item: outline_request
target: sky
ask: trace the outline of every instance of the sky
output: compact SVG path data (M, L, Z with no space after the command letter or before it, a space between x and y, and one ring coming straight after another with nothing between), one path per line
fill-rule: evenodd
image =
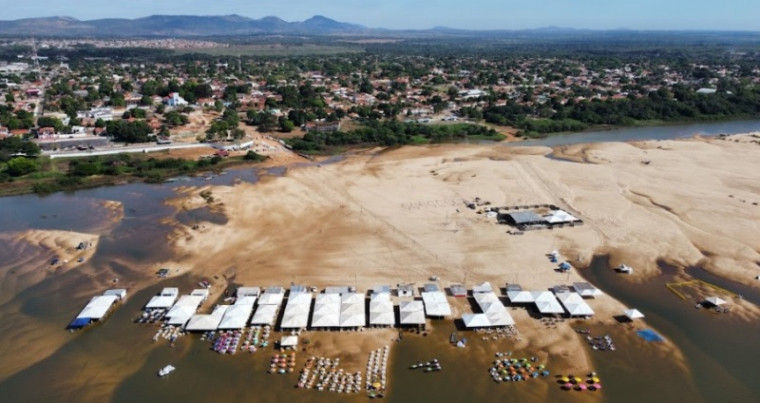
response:
M83 20L103 18L137 18L157 14L188 15L223 15L236 14L252 18L277 16L287 21L302 21L314 15L322 15L340 21L359 24L374 28L407 29L425 29L440 26L465 29L525 29L551 26L594 29L693 30L760 30L760 0L133 0L125 1L103 0L0 0L1 20L54 16L68 16Z

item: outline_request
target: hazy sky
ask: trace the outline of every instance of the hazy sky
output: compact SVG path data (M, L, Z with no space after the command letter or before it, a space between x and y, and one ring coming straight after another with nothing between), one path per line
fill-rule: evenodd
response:
M438 26L479 29L516 29L552 26L600 29L628 28L635 29L709 29L760 30L760 0L131 0L125 1L103 0L0 0L3 12L0 16L1 20L48 16L69 16L84 20L100 18L134 18L158 14L218 15L235 14L255 18L273 15L289 21L302 20L318 14L341 21L361 24L370 27L423 29Z

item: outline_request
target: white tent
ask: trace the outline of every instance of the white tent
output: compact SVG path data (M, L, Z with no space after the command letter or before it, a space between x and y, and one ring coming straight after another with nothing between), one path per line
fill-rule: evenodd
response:
M370 317L369 321L370 325L378 325L382 326L395 325L395 320L394 307L389 293L376 293L378 294L371 294L369 307Z
M571 316L590 316L594 315L594 312L590 306L585 302L580 294L575 292L562 292L556 294L557 299L561 302L564 307Z
M370 312L370 319L369 321L371 325L382 326L391 326L395 325L395 315L392 310L389 312Z
M180 297L178 301L171 308L166 315L167 320L167 324L180 326L185 325L190 318L195 314L198 308L204 300L204 297L200 295L185 295Z
M242 297L238 297L235 302L234 305L254 305L258 297L254 296L244 296Z
M93 297L77 316L76 319L82 319L99 320L103 318L110 309L113 304L120 298L116 295L102 295Z
M280 288L280 292L270 292L268 290L261 294L259 298L259 305L281 305L284 298L284 292Z
M229 307L226 311L217 329L241 329L245 327L250 317L253 310L253 303L249 304L236 304Z
M631 320L642 318L644 318L644 315L637 309L628 309L624 311L624 315L628 317Z
M340 327L363 327L365 324L365 314L350 313L352 314L341 314L340 321Z
M497 302L501 303L497 295L493 292L486 292L482 293L474 294L474 298L479 305L484 303L491 302Z
M297 346L298 342L298 336L283 336L280 341L280 346L283 347L293 347Z
M578 219L572 215L563 210L559 209L558 210L554 210L549 214L544 216L545 221L552 224L558 223L571 222L578 221Z
M152 297L150 301L146 304L145 309L167 309L171 308L174 304L178 296L179 291L178 288L171 288L164 288L161 293L157 296Z
M312 318L311 327L337 327L340 323L340 319L341 303L339 294L317 294L315 302L314 309L312 313Z
M340 323L340 317L339 313L333 314L318 314L316 313L312 315L311 324L311 328L320 328L339 327Z
M297 292L299 293L291 293L288 300L280 327L282 328L295 329L305 328L307 327L311 304L312 297L311 293Z
M424 324L425 322L424 306L422 301L402 301L399 306L400 310L400 325L417 325Z
M529 291L525 291L519 290L521 291L507 291L507 295L511 303L515 304L520 303L534 303L535 301L533 294Z
M230 305L217 305L214 309L211 314L197 314L191 317L185 328L188 331L210 331L217 330L219 324Z
M341 305L340 320L340 327L360 327L365 325L365 314L364 305L360 303L344 303Z
M473 328L490 327L492 326L487 316L481 312L477 314L466 314L462 315L463 322L466 328Z
M724 304L727 302L726 301L716 296L712 297L710 297L705 299L705 301L715 306L719 306Z
M362 327L366 324L365 307L366 300L363 295L355 293L349 293L341 295L340 318L340 327Z
M491 292L473 294L475 300L488 322L488 325L483 325L483 318L478 318L468 317L471 322L473 327L505 326L514 325L514 320L508 312L501 301L495 293Z
M202 302L205 302L209 295L210 294L208 289L195 289L189 294L192 296L200 296L203 298Z
M273 325L275 321L277 315L278 309L278 305L262 305L260 302L250 322L251 325Z
M356 293L350 293L346 294L341 295L341 303L344 304L362 304L366 301L365 300L364 296Z
M537 291L533 293L536 306L540 313L545 314L561 314L565 312L564 308L562 306L557 299L551 292L547 291Z
M602 291L587 282L573 282L573 289L577 292L583 297L593 297L597 296L602 295Z
M484 282L480 284L473 286L473 290L472 288L473 293L480 293L493 292L493 289L489 282Z
M109 289L104 292L103 295L107 296L109 295L113 295L117 296L120 300L122 300L126 299L127 293L126 289Z
M447 316L451 316L451 308L447 299L444 293L440 291L434 291L430 292L423 292L421 293L425 309L427 316L440 317Z
M243 297L248 296L258 297L260 295L261 291L259 287L239 287L236 292L236 297L239 298Z

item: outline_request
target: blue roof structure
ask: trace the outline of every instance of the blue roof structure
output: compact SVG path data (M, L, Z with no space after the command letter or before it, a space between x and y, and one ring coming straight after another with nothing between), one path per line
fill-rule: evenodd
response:
M645 329L643 330L637 331L636 333L645 340L651 342L659 342L664 341L664 339L652 329Z
M74 329L78 329L86 326L90 324L91 322L91 318L85 317L79 317L81 318L76 318L69 324L69 328Z

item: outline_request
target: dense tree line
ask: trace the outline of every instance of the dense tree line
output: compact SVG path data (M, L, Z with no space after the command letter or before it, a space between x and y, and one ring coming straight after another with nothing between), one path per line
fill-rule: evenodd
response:
M346 132L321 133L315 132L309 132L301 138L289 140L289 144L297 151L308 152L321 152L331 147L351 145L371 145L390 146L412 144L449 142L471 137L498 140L503 139L502 135L491 129L484 126L467 124L433 125L393 121L368 121L366 126Z
M583 130L589 126L606 125L630 125L640 121L660 120L665 121L700 120L715 120L735 117L754 116L760 114L760 89L735 88L733 92L722 92L711 94L699 94L692 89L678 84L670 90L663 88L640 98L633 96L617 100L586 100L579 102L569 102L563 105L558 103L549 104L546 118L527 117L541 115L539 108L510 102L503 106L494 106L483 108L482 117L489 122L501 125L508 125L523 129L529 133L545 133ZM462 109L462 114L469 117L478 117L479 111L470 108Z

